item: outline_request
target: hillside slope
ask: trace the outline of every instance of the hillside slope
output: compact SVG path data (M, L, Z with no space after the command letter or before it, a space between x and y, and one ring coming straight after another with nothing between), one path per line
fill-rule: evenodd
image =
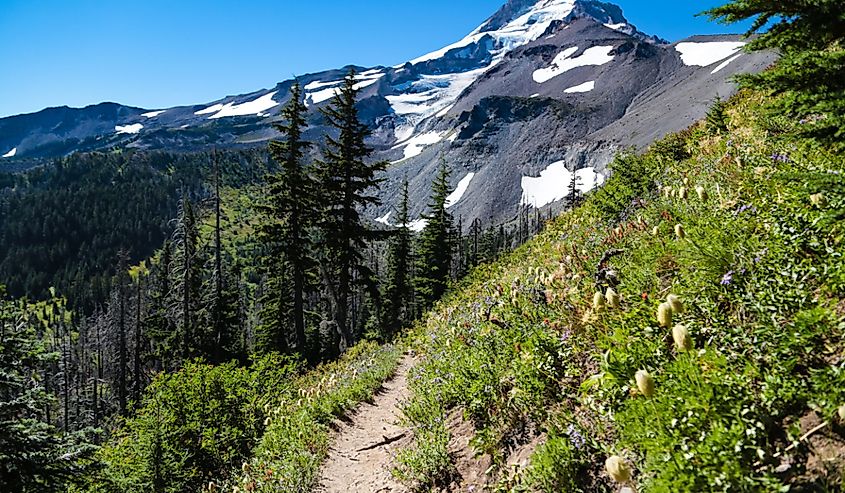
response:
M413 396L404 409L409 426L416 431L413 445L399 455L397 474L418 487L458 491L618 491L624 485L636 491L842 491L845 468L845 299L844 223L845 203L842 157L793 136L800 123L762 114L759 96L745 92L731 102L725 116L663 140L643 155L618 156L613 177L578 210L563 215L542 234L502 262L478 270L416 328L415 344L422 361L408 376ZM513 462L509 456L533 451L530 461ZM455 447L469 441L472 452Z

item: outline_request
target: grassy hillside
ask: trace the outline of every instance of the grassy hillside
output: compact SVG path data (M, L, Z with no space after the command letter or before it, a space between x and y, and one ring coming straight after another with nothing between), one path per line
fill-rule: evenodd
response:
M424 489L449 482L456 465L448 450L452 432L445 418L457 409L474 427L473 447L498 465L500 491L618 491L623 484L640 491L842 491L845 462L843 427L845 396L845 259L845 184L843 155L814 145L795 136L803 123L767 115L761 109L762 97L746 91L696 127L658 142L646 154L621 156L607 185L577 210L559 217L546 231L501 262L477 270L416 329L414 339L423 361L410 375L413 397L404 411L416 434L413 446L400 454L397 474ZM529 464L502 471L508 450L541 437ZM670 294L674 303L662 306Z

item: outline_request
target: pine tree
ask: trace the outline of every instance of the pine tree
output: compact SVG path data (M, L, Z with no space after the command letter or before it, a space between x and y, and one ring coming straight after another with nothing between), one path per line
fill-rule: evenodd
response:
M413 318L413 303L412 296L413 290L411 284L412 274L411 270L413 263L411 248L412 237L409 227L409 202L408 181L404 180L397 219L398 227L394 236L391 240L388 252L386 280L384 286L384 327L389 335L393 335Z
M264 320L259 345L266 350L285 351L287 347L288 320L292 319L297 351L305 354L307 346L305 324L306 298L310 288L314 262L312 258L313 244L310 231L317 217L317 204L314 198L315 184L303 162L306 152L312 144L303 139L306 112L299 83L295 83L291 88L289 100L282 113L285 122L274 126L283 135L283 140L274 140L269 145L270 155L280 166L280 171L267 177L267 202L262 208L266 218L263 228L264 242L267 248L271 289L267 290L264 300Z
M840 144L845 133L845 17L841 0L733 0L725 5L704 12L712 18L728 24L754 18L748 36L764 31L745 47L750 51L775 50L781 55L775 67L757 74L745 74L739 79L744 86L757 88L782 97L773 99L772 108L775 112L802 119L806 134L825 142Z
M320 199L323 209L320 225L322 256L321 268L324 282L332 300L333 318L341 334L341 344L347 348L356 341L349 318L350 306L356 273L361 273L364 266L362 253L368 240L378 239L384 235L368 228L361 219L359 210L366 207L380 205L380 200L372 190L377 189L382 180L375 175L386 168L386 162L366 163L373 150L366 145L365 141L371 130L359 119L356 104L355 72L351 69L343 84L327 109L322 110L327 125L337 132L337 136L327 135L323 159L316 162L316 174L322 188ZM366 280L368 275L359 278Z
M445 293L450 276L453 251L452 236L452 219L446 207L446 199L451 192L448 182L449 173L446 163L442 160L439 172L432 186L431 202L428 204L429 212L422 217L427 221L419 239L417 274L415 285L418 301L418 306L420 310L428 309Z
M201 278L201 264L198 252L198 227L193 205L184 194L180 202L176 228L173 237L173 244L176 249L176 255L174 259L175 267L172 271L177 280L173 285L178 295L174 297L175 306L173 312L179 325L178 329L182 338L180 347L183 360L190 358L195 349L195 323Z
M49 407L51 398L36 376L44 363L56 359L57 355L48 353L20 306L24 305L5 301L5 289L0 286L0 491L12 493L66 491L66 483L76 478L81 470L81 460L90 455L91 447L84 440L83 434L62 434L44 417L43 410Z
M241 356L241 349L238 343L236 333L239 316L238 310L239 298L237 288L232 288L224 261L224 255L221 236L222 232L221 221L222 217L221 182L220 162L217 153L212 153L214 180L214 231L213 246L214 263L202 305L201 315L207 322L208 331L200 336L198 342L202 355L207 357L212 363L221 363Z
M717 96L707 113L705 121L707 130L710 133L714 135L719 135L728 131L728 116L726 112L727 103Z
M124 251L120 251L115 282L115 308L117 309L116 320L116 325L118 341L117 381L116 384L118 392L118 407L121 415L126 415L127 411L127 369L128 362L126 317L128 306L128 253Z

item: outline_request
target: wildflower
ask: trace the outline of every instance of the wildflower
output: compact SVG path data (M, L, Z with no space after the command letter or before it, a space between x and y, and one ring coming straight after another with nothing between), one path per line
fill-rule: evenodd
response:
M688 177L684 177L682 181L685 186L688 186L689 184L689 179Z
M671 326L673 313L671 306L668 302L664 302L659 305L657 313L657 319L661 327L667 328Z
M776 152L772 154L771 158L773 162L788 163L790 162L790 157L786 154L782 154L778 152Z
M676 224L674 229L676 237L680 240L683 240L685 237L685 231L682 225L680 224Z
M659 235L660 231L659 226L654 226L652 230L652 235L657 236Z
M810 196L810 200L813 205L818 208L824 208L828 205L828 201L826 197L823 193L818 193Z
M670 306L674 314L680 314L684 313L684 306L683 302L680 297L674 294L669 294L666 299Z
M635 377L636 383L639 390L645 397L653 397L655 389L655 384L653 379L651 375L645 370L640 370L636 372Z
M207 491L211 493L215 492L217 488L217 484L212 481L210 481L207 486Z
M679 190L678 195L680 199L686 200L688 196L688 191L686 187L681 187Z
M623 483L628 482L631 478L631 469L626 460L616 455L613 455L606 460L605 465L605 469L615 482Z
M672 334L676 349L680 352L685 352L690 351L693 347L692 339L687 328L683 325L676 325L673 329Z
M663 188L663 194L665 198L669 198L672 196L673 192L673 191L672 187L668 186L667 186Z
M580 450L585 444L586 440L583 436L573 424L569 424L566 432L572 444L575 448Z
M606 301L609 306L614 309L619 309L621 305L621 296L612 288L608 288L605 294Z
M242 465L242 471L245 473L249 473L250 471L250 464L247 462L243 462Z
M726 286L732 284L734 272L733 270L730 271L724 274L722 279L719 284Z
M702 186L698 186L695 190L700 200L703 202L707 201L709 197L707 190Z
M838 408L838 415L840 419L840 421L845 422L845 403Z
M744 204L734 211L734 215L739 215L745 212L756 212L756 208L752 205L746 204Z
M601 292L597 292L594 294L593 303L593 309L596 311L600 311L605 305L605 298L602 294Z

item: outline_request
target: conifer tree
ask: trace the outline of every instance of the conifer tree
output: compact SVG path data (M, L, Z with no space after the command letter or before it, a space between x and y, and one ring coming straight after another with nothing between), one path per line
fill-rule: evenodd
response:
M744 86L762 89L780 97L774 99L772 109L779 113L801 118L806 134L825 142L840 143L845 135L845 16L841 0L733 0L724 5L704 12L712 19L730 23L753 19L748 35L763 32L751 40L745 49L753 51L776 50L781 57L773 68L757 74L747 74L739 77Z
M206 333L201 335L198 342L202 354L215 363L221 363L240 356L241 350L237 343L236 333L239 316L238 310L239 298L237 290L232 288L224 261L224 255L221 236L222 232L221 222L222 214L220 163L217 153L212 153L215 195L214 200L214 212L215 216L213 245L214 263L204 300L202 314L207 321Z
M321 110L327 124L337 135L327 135L323 159L316 162L316 174L321 186L320 202L323 206L320 228L323 278L332 301L333 318L341 335L341 344L348 347L356 341L349 320L349 313L355 275L363 271L363 254L368 240L377 239L384 235L368 228L361 219L359 210L368 206L380 205L380 200L372 189L377 189L382 180L375 175L386 168L386 162L366 162L373 150L366 145L365 140L370 133L369 129L359 118L356 103L357 90L354 70L350 70L341 87L328 108ZM366 280L370 276L362 275L359 279Z
M299 84L295 83L291 88L289 100L282 112L284 123L276 124L276 129L283 135L282 140L274 140L269 145L270 155L280 166L280 171L267 177L268 193L267 203L261 208L266 216L263 232L270 263L269 278L270 288L264 298L264 317L260 347L280 351L286 350L288 320L292 319L297 350L304 354L307 347L305 325L306 297L310 288L314 262L312 257L313 245L310 230L316 220L317 204L314 198L315 184L303 162L305 153L312 144L303 139L303 132L307 124L305 119L306 111Z
M0 491L11 493L67 491L66 482L74 478L81 469L80 461L90 455L91 446L85 443L83 433L62 434L43 416L43 410L49 408L51 398L36 375L43 364L56 356L48 353L21 307L23 303L18 304L5 301L5 289L0 285Z
M449 173L446 163L442 160L439 172L432 186L431 201L428 205L429 213L422 217L427 221L419 239L417 274L415 285L420 310L428 309L445 293L450 276L453 251L452 236L452 219L446 207L446 199L451 192L448 182Z
M174 288L179 295L173 297L176 303L174 307L175 317L178 321L181 338L181 351L183 360L190 358L195 348L195 323L201 278L201 264L198 251L198 227L193 205L186 195L180 201L176 228L173 237L173 244L176 249L176 254L174 261L176 265L173 272L176 277Z
M728 116L726 112L727 104L722 99L717 96L707 113L705 120L707 131L712 134L719 135L728 131Z
M385 312L384 323L385 329L390 335L394 334L413 318L413 307L411 279L413 262L411 248L412 237L409 227L409 200L408 183L406 179L403 184L397 219L398 227L394 236L391 240L388 252L386 280L384 286L384 308Z

